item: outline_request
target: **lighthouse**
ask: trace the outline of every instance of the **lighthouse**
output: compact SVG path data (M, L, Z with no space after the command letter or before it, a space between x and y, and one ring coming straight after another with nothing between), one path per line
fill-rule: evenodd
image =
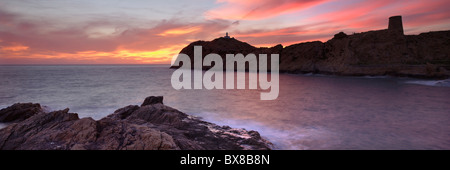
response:
M227 31L226 34L223 38L229 39L231 37L227 34L229 33Z

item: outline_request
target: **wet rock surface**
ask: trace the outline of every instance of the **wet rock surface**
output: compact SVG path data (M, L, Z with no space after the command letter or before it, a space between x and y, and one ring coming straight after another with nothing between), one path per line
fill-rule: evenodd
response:
M162 104L162 97L152 97L161 102L150 102L151 104L144 102L142 106L132 105L121 108L104 118L97 121L91 118L79 118L77 113L69 113L69 109L50 112L40 112L22 120L18 119L13 123L0 130L0 149L5 150L119 150L176 150L231 149L235 150L250 149L270 149L272 144L261 137L259 133L255 131L248 131L244 129L237 129L226 126L219 126L215 124L203 121L172 108ZM0 116L17 114L22 113L12 108L21 108L21 110L36 110L39 104L16 104L0 111Z

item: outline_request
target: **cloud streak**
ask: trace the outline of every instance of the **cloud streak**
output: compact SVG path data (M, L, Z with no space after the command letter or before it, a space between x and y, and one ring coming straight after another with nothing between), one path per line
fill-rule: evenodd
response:
M235 20L241 20L243 19L248 20L252 20L265 18L272 17L300 10L317 5L321 3L325 2L325 0L248 0L244 1L240 0L219 0L220 6L211 10L206 13L206 16L212 18L228 19Z
M386 0L372 1L357 0L353 1L346 1L344 5L342 2L332 1L323 1L314 5L310 6L306 9L299 8L298 10L294 11L295 15L284 15L287 16L300 16L306 12L316 12L310 17L289 21L297 24L290 26L284 26L278 27L275 23L273 27L264 27L257 29L252 29L238 30L232 33L236 36L253 44L263 46L279 44L288 45L299 42L318 40L325 41L331 38L335 34L341 31L348 33L368 31L369 30L386 29L388 24L388 17L395 15L403 15L405 34L415 34L428 31L437 30L449 29L450 25L444 23L450 23L450 12L446 9L450 2L441 0L431 0L426 2L413 0L411 1L402 1ZM257 20L263 21L273 18L273 15L281 15L284 13L276 13L272 14L262 15ZM240 20L242 23L251 21L248 20ZM230 5L229 8L234 8Z
M22 20L20 15L9 13L0 9L0 13L5 14L0 19L3 29L0 30L0 64L17 64L21 58L25 61L35 61L41 58L48 62L49 59L62 62L73 61L73 63L84 63L85 60L95 63L107 61L109 63L113 62L133 64L140 63L170 63L171 57L176 54L188 43L190 39L209 39L214 37L218 33L229 27L232 23L225 20L207 20L197 23L187 23L176 20L164 20L160 21L149 28L135 28L119 29L124 23L114 23L102 21L90 22L85 25L79 25L72 27L50 31L42 31L47 27L52 26L52 23L44 23ZM103 58L108 58L114 60L107 60ZM96 29L97 27L97 32L91 32Z

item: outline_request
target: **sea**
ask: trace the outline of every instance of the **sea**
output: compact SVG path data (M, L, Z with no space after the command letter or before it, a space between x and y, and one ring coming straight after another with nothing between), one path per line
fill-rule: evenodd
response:
M70 112L78 113L80 117L91 117L98 120L127 105L140 105L147 96L164 96L164 104L191 115L216 124L259 131L260 135L274 144L274 149L291 150L354 149L415 149L450 149L450 80L426 80L380 76L351 77L310 74L279 74L279 95L277 99L268 101L260 100L261 89L215 89L211 90L201 89L189 89L175 90L171 84L171 76L175 70L166 65L16 65L0 66L0 108L5 108L15 103L33 102L42 104L49 110L58 110L70 108ZM9 124L1 123L0 129Z

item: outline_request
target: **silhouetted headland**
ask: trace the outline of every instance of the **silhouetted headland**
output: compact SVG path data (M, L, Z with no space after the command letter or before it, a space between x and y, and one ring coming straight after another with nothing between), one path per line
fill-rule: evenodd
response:
M444 79L450 77L450 35L450 31L441 31L422 33L418 35L404 35L402 20L401 16L394 16L389 18L388 29L356 33L349 35L342 32L335 34L333 38L325 42L318 41L301 43L295 44L285 47L278 45L268 48L257 48L247 43L238 40L234 38L224 37L218 38L211 41L196 41L184 48L179 52L190 56L193 69L194 46L202 46L202 57L210 53L215 53L220 55L225 60L225 54L234 54L241 53L245 55L250 53L259 54L267 54L270 60L270 54L280 54L280 72L299 73L315 73L354 76L378 76L382 75L414 77L419 78ZM211 68L203 66L203 69ZM173 66L170 68L180 68Z

